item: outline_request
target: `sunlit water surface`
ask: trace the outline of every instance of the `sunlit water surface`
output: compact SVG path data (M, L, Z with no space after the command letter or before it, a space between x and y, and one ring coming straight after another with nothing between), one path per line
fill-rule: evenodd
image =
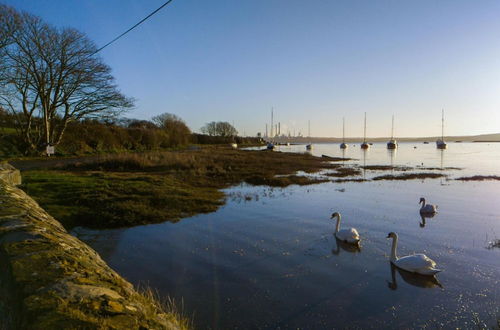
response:
M294 186L282 189L241 185L227 189L227 203L216 212L187 218L175 224L168 222L125 229L97 231L77 228L73 233L96 249L114 269L135 284L146 284L184 303L184 312L193 317L197 328L270 328L311 328L452 327L495 327L500 316L500 249L488 245L500 236L500 182L466 182L451 180L455 177L482 174L500 174L500 144L450 143L448 150L438 152L432 144L405 143L394 153L389 153L383 144L376 144L366 153L351 145L344 156L359 159L348 164L424 166L429 167L459 167L463 170L446 171L451 179L441 179L402 181L379 181L356 183L326 183L302 187ZM391 242L385 238L390 230L399 233L399 255L423 252L436 261L443 272L438 274L436 281L391 269L389 258ZM333 235L334 224L329 215L336 210L342 213L342 226L356 227L363 238L360 251L337 243ZM439 206L439 213L433 218L421 219L417 202L422 195ZM337 144L314 145L313 155L343 156ZM281 151L304 152L302 146L281 147ZM366 177L387 172L365 171Z

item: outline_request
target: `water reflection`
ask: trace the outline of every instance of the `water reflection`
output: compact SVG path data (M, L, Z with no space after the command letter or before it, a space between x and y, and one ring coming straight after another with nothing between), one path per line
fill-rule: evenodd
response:
M434 214L422 214L421 212L420 216L421 218L421 222L419 224L421 228L424 228L426 225L426 218L432 218L436 215Z
M333 255L339 255L340 251L341 250L345 251L349 253L356 253L361 252L361 249L359 244L350 244L340 240L339 239L335 237L336 244L336 248L332 249L332 251L331 251Z
M387 153L389 157L390 163L391 168L392 168L391 172L394 172L394 162L396 154L397 149L387 149Z
M363 157L363 168L362 166L363 179L366 179L366 161L368 150L369 149L359 149L362 151Z
M397 290L398 287L396 279L396 272L399 273L400 277L407 283L413 286L424 288L431 288L438 287L443 288L442 284L438 281L436 277L432 276L427 276L409 272L396 267L390 262L391 272L391 282L387 281L389 289L393 290Z
M94 230L82 227L74 227L70 232L70 234L84 241L95 249L99 251L100 256L105 260L109 260L116 252L124 234L128 230L125 228L106 230ZM102 241L102 236L106 236L106 240Z

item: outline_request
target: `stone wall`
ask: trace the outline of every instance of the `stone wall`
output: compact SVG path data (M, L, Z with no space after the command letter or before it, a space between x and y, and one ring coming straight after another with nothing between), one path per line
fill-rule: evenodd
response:
M20 183L20 175L15 169L4 164L0 176L0 329L177 329L182 328L173 315L162 312L153 301L138 293L131 284L110 268L94 250L76 238L68 234L61 224L44 211L34 200L12 184Z
M0 180L2 180L7 183L11 185L17 185L21 184L21 176L20 171L16 169L12 166L9 164L4 162L0 162Z

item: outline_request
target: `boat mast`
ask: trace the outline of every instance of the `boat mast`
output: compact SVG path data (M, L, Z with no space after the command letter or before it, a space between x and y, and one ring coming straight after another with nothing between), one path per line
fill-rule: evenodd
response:
M271 138L274 138L273 133L273 127L274 129L273 120L273 112L274 108L272 106L271 113L271 133L270 131Z
M364 122L364 138L363 142L366 142L366 113L365 111Z
M345 119L343 116L343 138L342 142L345 143Z
M392 115L392 121L391 136L391 142L394 138L394 115Z
M310 132L310 120L308 120L308 137L311 137Z
M442 137L441 141L444 141L444 109L442 109Z

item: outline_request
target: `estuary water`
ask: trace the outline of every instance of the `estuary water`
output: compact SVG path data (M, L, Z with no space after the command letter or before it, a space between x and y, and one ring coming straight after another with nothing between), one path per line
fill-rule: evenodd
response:
M493 244L500 236L500 181L464 182L453 179L457 177L476 175L500 175L500 143L450 143L447 150L437 151L434 143L401 143L397 152L388 152L383 144L374 144L367 153L352 145L343 155L357 160L346 161L347 165L392 165L428 168L425 172L433 171L447 173L447 178L403 181L331 182L307 186L292 186L284 188L255 187L243 184L225 190L228 202L216 212L187 218L175 223L165 223L113 230L91 230L77 227L72 233L98 251L111 267L135 284L145 284L183 304L184 313L194 317L195 327L202 329L296 328L307 329L348 328L477 328L498 326L500 318L500 248ZM399 234L398 255L424 253L436 261L442 272L433 279L402 272L392 268L389 262L391 243L386 237L391 230ZM333 235L335 224L329 217L335 211L342 213L342 227L356 227L363 239L359 250L337 242ZM421 196L439 206L439 213L432 218L420 218L418 202ZM316 155L342 156L338 144L317 144L311 152ZM304 152L304 145L280 147L283 152ZM391 172L366 170L363 174L366 178ZM446 167L461 168L442 171Z

